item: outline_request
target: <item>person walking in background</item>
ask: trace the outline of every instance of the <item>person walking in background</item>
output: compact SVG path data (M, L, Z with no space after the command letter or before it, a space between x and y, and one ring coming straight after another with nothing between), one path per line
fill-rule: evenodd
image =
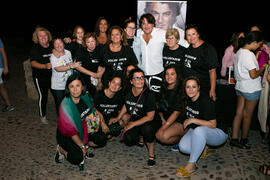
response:
M7 75L9 72L8 66L8 62L4 47L4 45L0 37L0 94L5 104L5 106L2 110L2 112L7 112L12 111L16 108L11 104L6 88L5 90L4 83L2 77L2 75Z
M52 36L50 32L45 28L41 27L37 27L34 31L32 41L33 39L34 45L30 52L30 58L32 69L32 74L35 86L36 86L38 92L39 98L38 103L40 119L43 124L48 124L48 120L46 119L46 115L48 95L48 90L51 89L51 82L52 66L50 62L50 58L52 53L53 45L51 44L52 38Z
M252 51L256 50L262 45L263 41L263 37L261 32L257 31L251 31L245 38L241 38L238 40L245 41L244 46L240 48L237 52L235 56L234 65L234 70L235 74L236 84L235 88L237 97L237 105L236 114L233 121L232 130L232 138L229 145L243 149L250 149L247 138L252 118L253 112L257 104L260 97L261 89L261 81L260 74L265 70L266 64L264 64L260 69L255 55ZM240 129L241 123L242 125L241 139L239 143L238 137Z

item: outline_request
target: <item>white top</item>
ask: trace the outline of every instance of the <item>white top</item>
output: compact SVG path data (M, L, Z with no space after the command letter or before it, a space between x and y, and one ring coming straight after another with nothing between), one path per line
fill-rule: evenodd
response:
M62 56L58 58L56 57L52 54L50 58L50 61L52 65L52 73L51 84L51 88L55 90L65 90L66 80L67 82L68 77L72 74L72 70L70 69L64 72L59 72L55 70L55 67L61 66L65 66L72 63L72 59L70 51L66 50L65 51L65 55Z
M235 75L236 83L235 89L241 91L241 92L250 93L261 90L261 80L260 76L255 79L252 79L249 74L249 71L256 68L256 70L259 70L259 66L255 55L254 53L246 49L240 48L237 52L234 59L234 70Z
M166 42L166 36L165 38L166 31L157 28L153 28L152 34L151 32L152 37L148 43L148 45L144 40L142 35L145 33L142 31L136 34L141 38L141 45L142 61L140 65L139 63L139 67L145 72L145 75L155 75L160 73L164 70L163 66L163 62L162 55L164 45Z

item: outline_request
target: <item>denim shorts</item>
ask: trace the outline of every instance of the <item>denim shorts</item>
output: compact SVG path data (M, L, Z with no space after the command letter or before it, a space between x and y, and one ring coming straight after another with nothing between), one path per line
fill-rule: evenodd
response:
M246 99L252 101L258 100L260 98L261 90L253 92L254 93L248 93L242 92L238 90L236 90L236 95L238 96L242 96Z

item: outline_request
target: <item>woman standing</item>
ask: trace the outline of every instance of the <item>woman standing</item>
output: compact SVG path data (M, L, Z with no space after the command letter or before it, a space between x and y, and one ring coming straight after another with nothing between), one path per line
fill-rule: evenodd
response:
M104 17L99 17L95 25L95 31L97 38L98 45L99 44L107 44L108 40L108 35L107 35L109 27L110 26L106 18Z
M184 80L183 85L185 93L183 99L185 99L186 106L185 109L185 120L183 124L184 129L188 129L188 132L184 135L179 143L179 147L180 151L186 154L190 154L189 161L184 167L180 166L177 171L176 176L181 177L187 177L196 171L196 162L200 157L203 151L207 152L207 145L214 146L218 146L226 142L227 136L221 129L217 128L218 124L216 119L215 108L215 104L213 100L207 95L200 91L200 83L198 77L190 76Z
M178 44L180 39L180 37L179 33L177 29L168 29L166 32L166 42L168 42L164 45L163 52L163 66L164 68L169 65L171 64L175 64L180 67L180 62L181 64L184 58L184 55L186 48Z
M72 63L72 59L70 51L64 49L64 43L61 38L56 38L53 42L54 47L53 52L50 58L50 61L52 65L52 72L51 87L56 106L56 110L57 116L59 113L59 107L63 98L64 98L65 92L65 87L67 79L72 73L72 68L76 68L81 65L77 62Z
M185 54L182 69L183 67L183 74L184 78L191 76L195 76L198 77L201 83L201 91L203 91L209 95L215 102L216 98L216 69L219 65L216 51L213 46L203 41L200 36L197 26L193 25L189 25L186 29L186 36L187 40L190 45L187 49Z
M105 70L102 64L103 62L102 60L101 49L97 44L97 40L95 34L96 33L86 33L86 34L83 39L83 44L84 48L82 48L82 50L80 54L78 54L78 58L77 60L82 63L82 66L77 69L81 72L81 74L83 79L86 84L87 91L94 97L95 94L97 89L101 89L101 78Z
M116 118L112 118L109 123L115 123L119 121L127 113L129 114L130 118L128 122L123 131L122 138L125 144L129 146L135 145L139 144L140 136L143 136L143 139L147 146L148 152L149 157L147 163L150 167L155 165L154 144L155 136L155 132L157 131L161 124L160 118L157 116L155 116L156 107L155 100L155 94L151 91L150 91L145 82L144 72L140 69L133 69L130 73L129 78L132 88L128 90L127 94L125 96L124 104L119 114Z
M235 88L237 97L237 104L236 115L235 115L232 127L232 138L229 145L244 149L248 149L251 147L247 145L248 141L247 138L252 118L253 112L257 104L260 97L261 89L261 80L260 75L264 70L267 64L265 64L259 69L258 62L255 55L252 51L256 50L263 44L263 40L262 33L258 31L252 31L243 39L240 38L239 40L244 40L245 42L243 47L238 50L235 56L234 65L236 84ZM242 126L241 139L239 143L238 136L240 129L241 123L243 123Z
M48 95L48 90L50 89L51 85L51 75L52 71L51 70L52 66L50 62L50 55L51 57L53 47L51 43L50 43L52 39L51 33L46 29L42 27L37 27L34 32L32 40L35 43L30 52L30 58L32 69L32 74L35 86L36 86L38 92L39 98L38 103L40 119L43 124L48 124L48 120L46 119L46 115Z
M108 83L108 79L115 73L120 76L122 76L125 69L128 64L137 64L137 59L133 51L128 45L126 40L126 36L122 28L118 26L112 26L109 32L109 35L108 44L104 45L103 50L103 59L104 63L105 71L102 77L102 81L103 85Z

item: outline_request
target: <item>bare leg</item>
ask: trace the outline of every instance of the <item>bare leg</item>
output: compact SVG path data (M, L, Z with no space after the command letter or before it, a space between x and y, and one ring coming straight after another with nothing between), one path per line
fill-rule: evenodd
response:
M233 121L232 130L232 139L238 139L238 135L240 130L241 123L242 121L244 108L245 102L245 100L243 96L237 96L237 105L236 114Z
M175 144L179 142L181 138L185 133L184 129L182 124L175 122L172 125L165 129L160 128L157 132L156 134L156 138L161 142L165 144Z
M4 101L6 105L10 106L11 104L11 103L8 96L7 92L3 84L0 84L0 94Z
M258 100L254 101L245 100L245 104L243 116L243 120L242 133L242 139L243 139L247 138L251 122L251 121L255 107L256 107Z

